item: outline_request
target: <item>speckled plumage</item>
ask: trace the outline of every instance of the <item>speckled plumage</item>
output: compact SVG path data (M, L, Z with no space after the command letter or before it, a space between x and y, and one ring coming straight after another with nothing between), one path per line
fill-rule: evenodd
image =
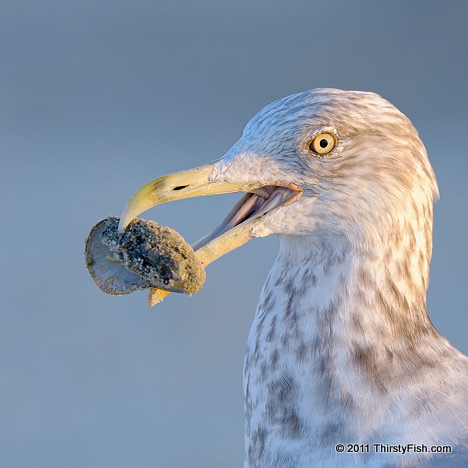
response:
M438 193L436 181L423 145L410 121L387 101L372 93L320 89L288 96L265 107L247 125L241 138L224 157L215 162L212 179L232 182L258 180L267 183L293 183L304 190L302 198L270 213L251 231L255 238L275 234L280 238L280 252L263 288L248 341L244 369L246 452L245 468L429 466L468 466L467 446L468 402L468 360L437 332L427 315L426 300L432 244L432 204ZM432 453L382 454L344 454L334 451L337 443L452 445L454 454L431 457ZM335 134L339 143L332 153L322 157L311 154L306 142L323 130Z

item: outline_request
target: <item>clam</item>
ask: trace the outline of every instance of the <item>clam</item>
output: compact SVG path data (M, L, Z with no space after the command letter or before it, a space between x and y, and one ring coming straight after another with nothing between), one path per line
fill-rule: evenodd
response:
M168 227L159 225L155 222L137 218L130 223L123 233L118 232L119 217L108 217L95 225L91 230L85 244L85 257L86 265L94 281L100 290L110 295L124 295L143 289L150 289L149 304L154 305L170 292L176 292L192 295L201 289L206 277L203 265L197 258L192 248L179 233Z

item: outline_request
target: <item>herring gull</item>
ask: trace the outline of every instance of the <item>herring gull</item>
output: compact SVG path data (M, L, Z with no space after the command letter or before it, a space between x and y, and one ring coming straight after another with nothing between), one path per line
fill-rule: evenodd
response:
M158 203L195 196L237 192L246 193L219 227L194 247L212 250L216 258L254 238L276 234L281 248L261 293L248 340L244 366L245 421L245 468L468 466L467 444L468 404L468 358L455 349L434 327L427 313L426 300L432 244L433 200L438 197L437 183L424 146L409 119L376 93L318 89L287 96L266 106L248 122L241 137L225 155L211 164L159 178L140 189L128 202L120 223L121 232L135 216Z

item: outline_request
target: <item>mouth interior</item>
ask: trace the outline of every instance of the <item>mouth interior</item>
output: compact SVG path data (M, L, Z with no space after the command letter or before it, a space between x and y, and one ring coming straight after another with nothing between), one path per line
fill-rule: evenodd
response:
M210 234L201 239L191 246L196 250L205 245L215 238L235 227L245 222L251 221L279 207L288 205L301 196L302 192L299 188L291 184L286 186L272 185L267 185L254 190L245 194L236 204L217 228Z

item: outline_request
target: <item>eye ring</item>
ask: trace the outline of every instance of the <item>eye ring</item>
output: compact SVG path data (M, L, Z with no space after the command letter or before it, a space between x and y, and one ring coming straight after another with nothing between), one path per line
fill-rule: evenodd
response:
M337 144L337 140L336 136L332 133L328 132L322 132L317 135L311 140L308 143L308 149L313 153L320 156L326 155L330 153L330 152L334 150Z

